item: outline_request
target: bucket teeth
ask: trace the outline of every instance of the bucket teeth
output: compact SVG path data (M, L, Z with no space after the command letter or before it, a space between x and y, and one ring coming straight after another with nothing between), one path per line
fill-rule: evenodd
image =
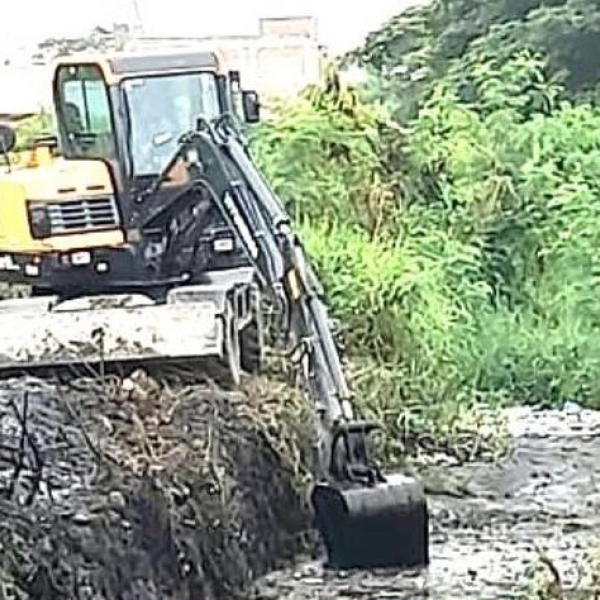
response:
M330 568L341 569L384 568L423 568L429 565L429 517L425 494L420 484L414 479L399 475L388 476L387 482L374 485L340 489L328 484L318 484L312 492L312 502L316 515L317 526L322 536Z

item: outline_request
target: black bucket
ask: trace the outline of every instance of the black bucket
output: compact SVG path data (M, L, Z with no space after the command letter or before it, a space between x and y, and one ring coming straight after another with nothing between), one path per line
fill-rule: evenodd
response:
M317 484L313 490L311 499L316 515L316 523L322 537L328 556L328 567L336 569L373 568L423 568L429 566L429 518L425 492L417 480L401 475L386 476L387 481L370 486L356 487L343 490L327 484Z

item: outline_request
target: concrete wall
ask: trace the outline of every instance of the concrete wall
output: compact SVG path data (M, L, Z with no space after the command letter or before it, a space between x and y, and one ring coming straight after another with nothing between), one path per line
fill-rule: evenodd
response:
M140 49L156 47L204 47L208 49L217 50L221 53L228 69L241 71L243 87L255 89L263 95L290 96L296 94L308 84L318 82L325 50L319 43L316 19L309 17L288 17L290 18L260 19L258 33L253 36L227 36L196 38L160 38L142 37L130 42L127 47Z
M244 87L257 90L263 97L278 96L293 96L308 84L318 81L325 50L319 44L316 18L302 16L259 20L257 34L250 36L228 36L193 38L137 37L124 42L124 50L159 48L204 48L219 51L223 57L227 69L240 71ZM42 109L51 110L51 56L47 53L40 59L36 53L38 64L24 63L0 66L0 116L34 113ZM91 47L102 47L113 42L112 36L110 40L89 40ZM87 40L77 40L78 47ZM119 47L123 47L123 41L119 38ZM48 64L39 64L42 59Z

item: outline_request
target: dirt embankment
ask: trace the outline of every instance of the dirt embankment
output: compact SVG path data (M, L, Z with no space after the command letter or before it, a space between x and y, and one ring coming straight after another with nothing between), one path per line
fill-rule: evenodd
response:
M0 387L0 599L72 600L130 599L193 600L237 597L254 578L278 566L277 559L288 559L307 547L310 524L300 487L309 459L310 422L301 401L281 385L259 380L244 394L223 392L196 386L161 389L139 381L125 389L120 382L80 381L67 387L51 386L30 380L12 380Z
M327 573L318 562L296 560L314 547L315 535L303 497L310 463L311 416L304 400L274 380L255 380L241 393L230 393L199 386L158 386L142 379L127 382L79 380L69 386L52 386L31 380L8 381L0 387L0 600L210 600L250 597L267 600L352 599L377 600L430 598L440 600L531 598L597 598L597 570L582 581L579 566L589 564L597 545L600 463L600 413L575 409L561 411L510 410L511 450L502 462L430 467L421 472L429 492L432 540L430 569L419 573L370 572ZM531 595L528 569L540 563L540 549L559 573L564 591ZM545 590L557 588L553 572L541 563ZM292 569L285 561L295 558Z

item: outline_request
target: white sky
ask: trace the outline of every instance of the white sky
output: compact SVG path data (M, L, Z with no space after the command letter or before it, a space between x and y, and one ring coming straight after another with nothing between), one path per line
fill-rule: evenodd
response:
M352 3L335 0L218 0L209 2L200 0L137 0L139 12L148 35L208 35L256 33L258 17L314 15L318 19L321 41L334 52L345 50L359 43L369 31L375 29L392 16L421 0L356 0ZM136 0L100 0L18 0L10 3L10 18L7 12L0 22L0 53L52 36L86 34L94 25L110 25L115 22L134 22Z

